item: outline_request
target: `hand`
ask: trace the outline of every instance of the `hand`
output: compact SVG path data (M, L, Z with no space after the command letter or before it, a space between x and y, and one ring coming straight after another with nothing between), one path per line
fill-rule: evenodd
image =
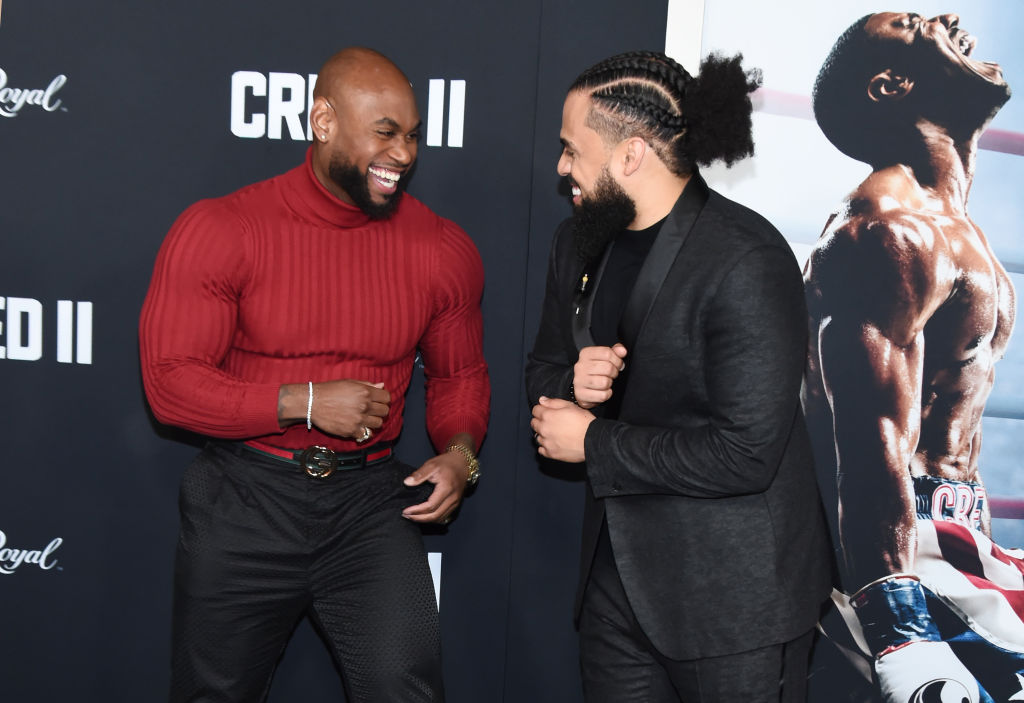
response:
M323 382L313 384L313 401L311 415L312 423L323 432L340 437L359 439L364 435L364 428L375 430L380 428L389 412L391 396L382 383L346 379ZM279 395L279 419L284 424L305 421L308 398L308 384L288 384L282 386Z
M549 398L542 396L532 410L531 427L535 434L535 440L538 445L538 453L542 456L560 461L577 463L585 460L584 440L588 426L596 418L592 413L566 400Z
M403 512L403 516L413 521L422 523L433 522L447 524L460 503L466 487L469 470L465 457L460 452L450 451L436 456L428 460L418 469L404 479L404 485L412 487L427 482L434 484L434 488L427 500L422 503L407 507Z
M574 366L573 389L576 401L581 408L588 409L607 401L612 395L612 383L625 368L624 359L628 351L620 342L611 347L597 346L586 347L580 350L578 360Z
M885 654L874 662L875 673L879 683L883 702L888 703L907 703L911 701L952 701L970 703L978 703L980 697L978 683L946 642L917 641Z

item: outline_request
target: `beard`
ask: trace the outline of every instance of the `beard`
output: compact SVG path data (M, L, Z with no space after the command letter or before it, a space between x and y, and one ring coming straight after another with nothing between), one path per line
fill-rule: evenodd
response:
M355 164L349 161L343 161L340 157L332 156L329 166L328 174L332 181L345 191L355 206L372 219L377 220L388 219L393 215L398 206L405 188L406 178L400 178L395 191L382 202L374 201L367 182L368 174L359 170Z
M611 176L606 166L596 181L593 196L582 197L578 205L574 204L573 237L578 256L584 263L589 264L597 259L603 252L609 243L636 218L636 207L634 202L620 185Z

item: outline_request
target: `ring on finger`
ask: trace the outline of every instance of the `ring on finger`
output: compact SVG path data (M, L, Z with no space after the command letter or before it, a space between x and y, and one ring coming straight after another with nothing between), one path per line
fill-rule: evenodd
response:
M372 432L370 428L366 426L363 426L361 435L355 439L357 443L361 443L366 441L372 436Z

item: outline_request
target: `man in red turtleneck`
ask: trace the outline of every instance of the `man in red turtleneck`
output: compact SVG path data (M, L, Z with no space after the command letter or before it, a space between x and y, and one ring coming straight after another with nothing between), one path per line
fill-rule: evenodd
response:
M416 157L420 120L410 82L391 61L369 49L346 49L329 59L319 74L310 115L314 141L302 166L224 197L198 202L180 215L161 248L140 321L141 363L147 398L157 419L214 438L186 471L181 490L181 531L175 567L171 701L258 701L269 686L273 668L297 621L308 614L323 634L342 673L348 701L442 701L438 615L418 522L447 523L479 471L475 453L485 432L489 409L489 383L482 351L482 265L474 245L461 229L402 192ZM391 445L401 431L403 404L418 349L425 365L428 433L440 453L415 470L393 460Z

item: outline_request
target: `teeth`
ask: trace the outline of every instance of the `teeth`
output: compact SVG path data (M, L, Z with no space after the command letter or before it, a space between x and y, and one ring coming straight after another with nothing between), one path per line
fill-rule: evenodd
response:
M973 37L966 33L962 33L957 40L957 46L959 50L963 55L968 56L972 53L976 42Z
M571 190L574 197L579 196L580 196L582 191L581 190L578 186L572 186Z
M401 174L396 172L376 167L371 167L367 170L373 175L383 180L395 183L400 179Z

